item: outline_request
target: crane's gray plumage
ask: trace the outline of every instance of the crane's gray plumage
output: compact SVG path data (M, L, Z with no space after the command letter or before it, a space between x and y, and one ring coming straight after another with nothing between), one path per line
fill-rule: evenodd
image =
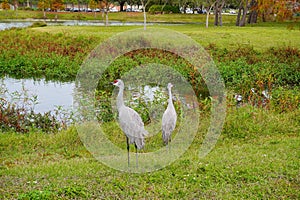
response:
M167 109L165 111L162 118L162 136L163 140L166 145L171 141L171 135L175 128L177 119L177 115L173 104L172 97L171 87L172 89L173 85L170 83L168 83L167 87L169 96Z
M127 139L128 161L128 166L129 164L129 144L134 144L137 152L137 149L141 149L145 146L144 138L148 133L144 128L144 124L141 118L137 112L131 108L127 106L125 106L123 98L124 84L122 80L118 79L111 83L119 88L119 90L117 98L117 107L119 115L118 119L119 121L120 126L122 130L125 134ZM138 166L137 161L137 153L136 155L136 163Z

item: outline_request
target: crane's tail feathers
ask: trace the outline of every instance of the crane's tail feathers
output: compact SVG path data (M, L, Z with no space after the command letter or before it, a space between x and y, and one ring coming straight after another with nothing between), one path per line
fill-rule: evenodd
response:
M142 136L136 137L134 138L134 142L137 147L137 149L141 149L145 146L145 142L144 139L146 135L147 137L148 133L146 130L142 130L141 135Z
M135 144L137 148L138 149L142 149L145 145L144 138L136 138L135 143Z
M166 143L166 146L169 142L169 140L170 134L167 133L163 131L162 136L162 138L165 145Z
M146 130L143 131L143 135L145 138L148 134L148 131Z

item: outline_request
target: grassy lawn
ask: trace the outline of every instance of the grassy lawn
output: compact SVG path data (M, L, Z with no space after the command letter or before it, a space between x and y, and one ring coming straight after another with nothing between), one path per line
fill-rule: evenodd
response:
M164 15L158 14L155 15L151 14L147 14L147 22L163 22L174 23L174 22L178 23L182 22L193 23L205 23L206 15L186 14L162 14ZM55 19L55 15L57 14L59 20L104 20L105 16L100 12L95 14L93 13L88 13L80 12L82 13L66 12L57 12L59 13L51 12L46 12L47 19L51 20ZM43 19L43 12L39 11L23 11L21 10L16 12L14 11L0 11L0 19ZM119 12L115 13L109 13L109 20L115 21L132 22L143 22L143 13L139 12ZM235 23L235 16L231 15L224 15L223 18L224 23ZM211 16L210 19L211 23L213 20L213 16Z
M198 134L187 152L173 163L165 168L151 173L137 174L123 173L110 168L100 163L89 154L81 142L74 128L55 134L32 133L23 135L12 133L2 133L0 138L1 156L1 189L0 195L1 199L12 198L36 199L40 198L49 199L99 198L112 199L199 199L296 199L300 197L299 155L300 136L299 111L280 115L266 111L256 110L255 115L242 118L238 124L236 120L252 109L246 107L239 110L229 109L224 132L212 152L204 158L200 159L198 155L203 136L207 131L208 117L203 117ZM120 142L125 144L125 139L120 132ZM115 130L115 125L111 123L111 130Z
M262 51L274 47L283 46L300 47L300 42L299 38L300 30L300 23L298 23L293 25L293 30L288 29L289 24L282 25L271 27L267 26L249 27L238 27L234 26L214 27L212 26L207 29L202 25L179 25L175 26L159 25L149 25L148 28L167 28L187 35L205 47L211 44L213 44L221 48L231 48L241 46L252 46L255 50ZM140 26L121 26L99 27L66 26L50 26L46 27L34 28L31 30L51 33L55 34L62 33L79 36L93 36L99 38L101 42L108 37L114 34L137 28L143 28Z
M204 25L206 20L206 15L202 14L151 14L147 13L147 22L155 22L178 23L199 23ZM46 12L46 20L54 20L56 15L58 20L104 20L105 16L100 12L96 13L75 12L77 13L71 12ZM22 10L14 11L8 10L10 11L0 11L0 20L5 20L16 19L20 20L29 19L44 19L42 11L24 11ZM109 20L113 21L130 22L143 22L144 18L142 12L118 12L114 13L109 13ZM227 15L222 15L223 25L234 25L236 20L236 15ZM214 22L214 15L210 15L209 20L210 24ZM294 18L293 21L298 21L299 23L299 18ZM265 25L270 26L266 22Z

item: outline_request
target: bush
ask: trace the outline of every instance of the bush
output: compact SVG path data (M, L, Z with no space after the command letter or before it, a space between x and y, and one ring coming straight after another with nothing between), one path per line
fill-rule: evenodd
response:
M32 130L39 130L43 132L48 133L56 132L61 129L65 128L73 122L72 114L73 114L70 110L66 110L61 107L57 107L53 112L49 111L44 113L34 113L34 107L37 103L37 96L31 96L25 88L22 89L22 91L17 91L10 93L4 88L0 87L0 95L1 93L0 102L0 132L8 132L12 131L22 133L26 133ZM9 102L5 97L10 97Z
M170 13L179 13L180 11L179 6L176 6L166 5L163 10L163 12Z
M33 9L29 7L24 7L23 9L27 11L32 11Z
M17 132L26 133L33 129L38 129L44 132L54 132L58 131L61 127L61 123L56 119L56 117L49 112L42 114L39 113L37 114L33 112L32 108L27 109L23 106L19 106L13 103L11 103L1 98L0 101L0 126L2 132L9 131L13 131Z
M226 87L234 87L239 90L246 87L247 91L250 88L257 86L258 82L262 82L265 84L271 84L275 87L284 86L293 87L299 85L300 79L300 53L299 49L293 47L277 48L272 48L264 52L257 52L251 47L241 47L241 46L229 50L225 48L221 49L212 44L207 47L207 49L213 57L225 81Z
M39 78L43 77L47 79L66 81L68 81L75 78L80 65L88 52L94 47L96 39L92 38L86 39L87 38L68 36L60 33L58 34L52 34L50 38L48 33L37 33L33 34L29 29L16 29L14 30L7 30L2 32L0 36L1 45L0 46L0 76L8 75L17 78L30 78L32 77Z
M35 22L30 26L31 28L38 27L44 27L48 25L44 22Z
M164 5L166 6L158 5L152 5L149 9L149 11L147 11L151 14L162 13L179 13L180 11L178 6Z
M280 112L293 111L299 109L300 109L300 90L299 86L292 89L288 89L281 87L277 88L272 91L272 95L271 104L272 108Z

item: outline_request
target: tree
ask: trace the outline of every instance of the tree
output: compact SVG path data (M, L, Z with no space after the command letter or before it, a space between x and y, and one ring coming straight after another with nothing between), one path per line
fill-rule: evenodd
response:
M77 0L69 0L69 3L71 3L71 6L74 11L75 3L77 3Z
M90 0L82 0L82 4L85 5L86 9L90 6L89 5Z
M126 2L126 0L117 0L117 2L118 2L120 6L120 10L121 12L124 11L124 6Z
M1 5L2 9L5 10L9 10L10 8L10 4L9 6L8 0L4 0Z
M142 7L143 9L144 23L144 30L146 30L146 7L150 1L151 0L141 0Z
M265 21L270 20L271 15L274 5L274 1L272 0L258 0L258 6L257 8L260 16L263 22L267 22Z
M217 26L219 25L222 26L222 10L225 4L225 0L216 0L214 7L215 17L214 25Z
M83 2L83 0L77 0L77 3L78 11L81 11L81 6ZM76 3L76 0L75 1Z
M18 0L8 0L7 2L13 6L15 12L17 10L18 6Z
M186 9L188 5L189 0L178 0L179 9L180 8L182 8L183 12L186 13Z
M273 11L276 16L276 20L281 21L292 18L294 10L294 8L297 2L296 0L279 0L274 2L274 7ZM298 9L300 9L299 7ZM299 5L299 2L298 3Z
M110 5L115 1L113 0L102 0L100 3L100 9L101 7L104 11L105 17L105 26L108 26L109 25L108 20L108 14L110 7Z
M43 12L43 16L45 20L46 18L46 9L50 7L50 1L48 0L40 0L38 3L38 7L40 10L41 8Z
M95 19L96 17L96 10L95 10L97 7L97 2L94 0L90 0L89 4L89 8L93 10L94 14Z
M203 2L207 12L206 15L206 28L208 28L208 24L209 18L210 13L216 2L216 0L206 0Z
M63 0L51 0L50 4L50 8L51 10L56 12L58 11L64 9L64 5L62 1ZM55 19L56 21L58 17L57 12L55 15Z
M248 18L248 24L252 24L257 22L258 13L257 10L258 5L257 0L251 0L250 5L250 12Z
M64 5L62 1L63 0L51 0L50 8L51 10L56 12L60 10L64 9Z
M250 6L249 1L250 0L240 0L239 4L239 8L236 21L236 26L245 26L246 22L246 16Z
M276 20L281 21L291 18L295 11L296 12L298 11L294 10L298 3L299 5L299 0L288 0L251 0L250 5L250 12L249 16L248 23L255 23L257 19L258 15L260 17L263 22ZM298 9L300 9L299 6Z

